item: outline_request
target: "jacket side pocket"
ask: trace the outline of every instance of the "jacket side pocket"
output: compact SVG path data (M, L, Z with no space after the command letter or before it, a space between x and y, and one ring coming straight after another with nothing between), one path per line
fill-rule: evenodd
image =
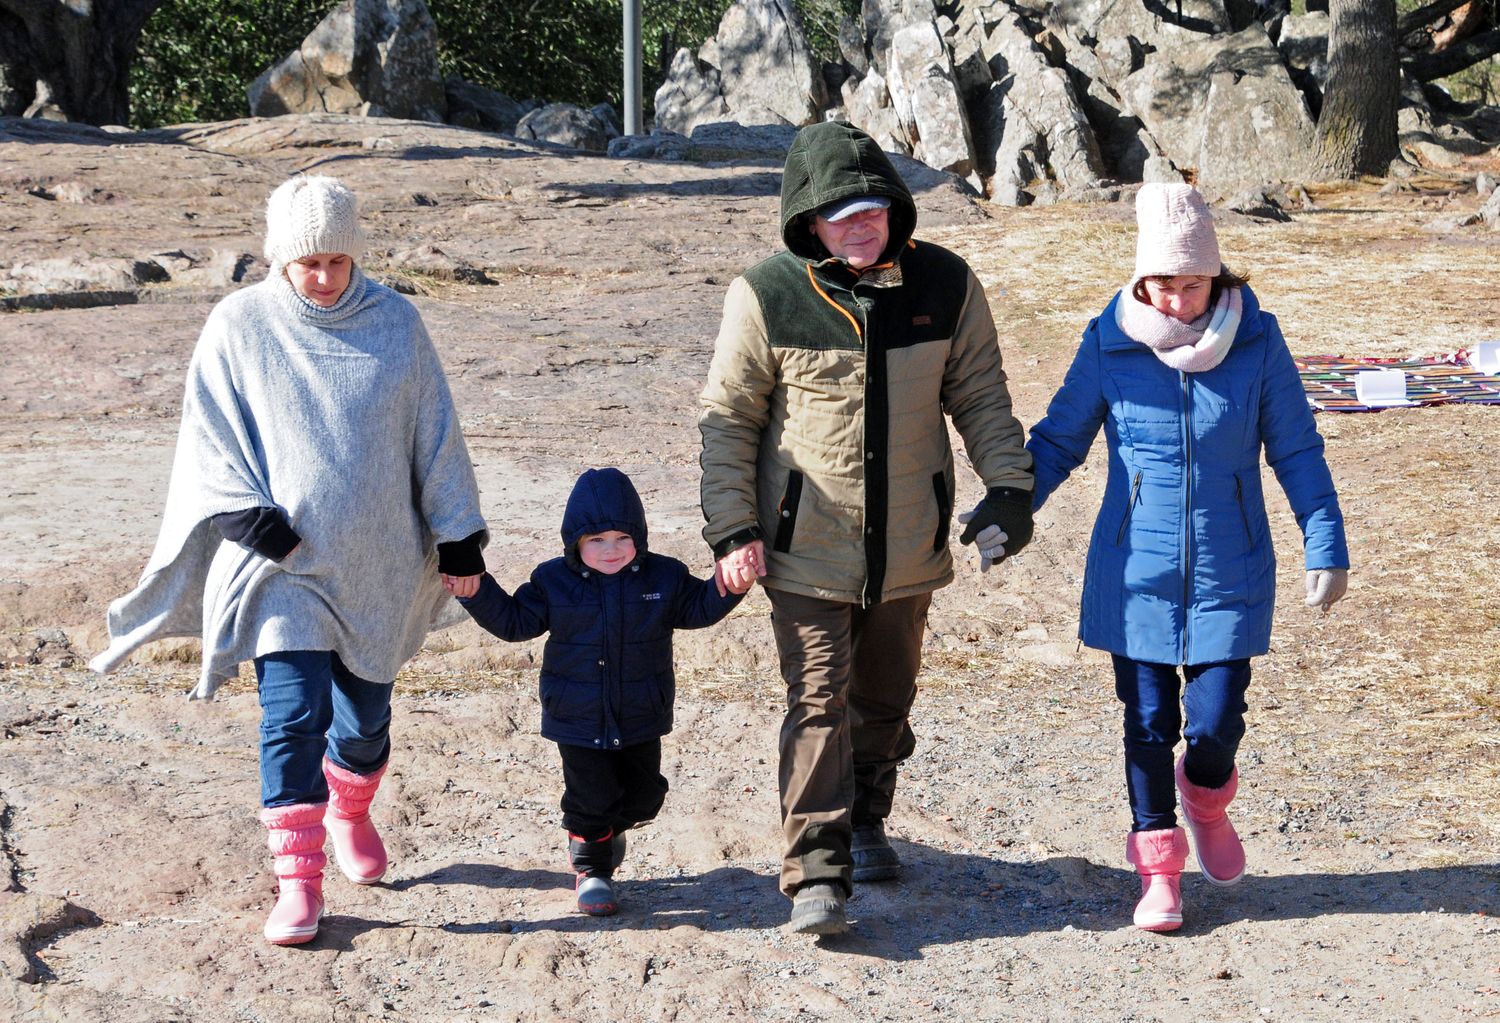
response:
M1243 484L1240 475L1234 473L1236 502L1240 512L1247 545L1254 547L1254 540L1249 517L1244 502Z
M789 474L785 492L777 508L777 523L773 546L774 551L785 553L789 551L793 539L804 478L804 474L793 469Z
M1128 502L1118 529L1115 543L1118 547L1122 543L1135 505L1137 501L1142 477L1142 471L1138 470L1134 477Z
M940 472L933 475L932 479L938 513L938 523L933 542L933 552L939 552L946 548L949 542L949 533L953 508L948 492L945 475Z

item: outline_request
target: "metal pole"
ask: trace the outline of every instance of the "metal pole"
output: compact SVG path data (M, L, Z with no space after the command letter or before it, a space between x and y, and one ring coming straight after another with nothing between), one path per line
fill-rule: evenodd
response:
M623 129L625 135L642 135L642 59L641 0L623 0L624 13L623 30L624 38Z

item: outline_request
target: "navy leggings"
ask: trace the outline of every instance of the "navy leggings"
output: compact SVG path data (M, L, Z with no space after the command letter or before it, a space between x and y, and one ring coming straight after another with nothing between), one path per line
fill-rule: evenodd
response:
M1177 823L1173 749L1180 738L1187 738L1185 773L1191 783L1214 789L1226 784L1234 770L1236 751L1245 731L1246 694L1251 676L1249 659L1183 666L1174 666L1137 661L1113 654L1117 696L1123 704L1124 742L1127 785L1135 832L1175 827Z

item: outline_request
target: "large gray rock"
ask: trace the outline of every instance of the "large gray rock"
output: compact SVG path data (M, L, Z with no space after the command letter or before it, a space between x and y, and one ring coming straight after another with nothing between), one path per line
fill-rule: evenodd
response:
M871 136L882 150L910 155L911 145L902 128L883 77L873 70L856 82L853 78L846 80L842 93L848 121Z
M1223 4L1217 0L1181 0L1182 19L1178 21L1176 0L1072 0L1067 3L1029 2L1020 4L1069 26L1091 44L1107 40L1133 39L1147 48L1160 50L1200 41L1210 35L1230 32L1231 19Z
M1051 65L1018 18L1013 15L998 22L987 39L995 85L982 100L982 128L979 133L983 164L992 166L991 194L998 201L1017 206L1039 198L1043 193L1033 186L1046 182L1052 185L1047 194L1095 188L1107 174L1094 134L1065 71Z
M978 189L979 180L967 113L959 96L947 50L933 22L907 26L896 33L891 44L886 82L898 120L906 137L913 140L912 156L932 167L954 173Z
M518 122L532 107L494 90L467 82L455 76L447 79L444 84L447 106L447 122L453 125L506 134L514 134Z
M1124 101L1111 83L1124 80L1130 72L1130 43L1122 50L1103 41L1093 48L1084 44L1071 29L1063 26L1051 34L1053 46L1062 53L1062 62L1083 111L1093 131L1106 172L1117 179L1128 181L1164 179L1146 177L1148 163L1162 157L1159 148L1145 131L1139 119L1125 111Z
M1180 170L1196 172L1198 185L1210 194L1232 189L1238 185L1301 176L1315 129L1302 96L1291 81L1278 51L1260 26L1255 25L1239 33L1211 38L1152 55L1143 68L1126 78L1120 90L1128 112L1139 118L1166 157Z
M687 136L698 124L725 121L730 115L720 88L720 74L716 67L704 62L689 49L681 48L676 53L666 79L655 94L655 125L658 130ZM716 44L712 54L717 58Z
M825 99L823 75L809 48L799 18L791 0L737 0L723 15L716 37L721 89L732 119L745 124L783 122L797 127L815 122Z
M1283 19L1276 46L1290 68L1312 72L1321 85L1326 82L1328 45L1331 23L1330 14L1324 11L1295 15L1289 15Z
M887 75L889 52L896 34L910 25L934 22L937 14L933 0L862 0L861 20L871 63L880 74Z
M1296 179L1304 174L1317 131L1301 94L1291 82L1283 66L1263 75L1244 74L1233 68L1220 68L1211 75L1205 109L1205 123L1210 127L1202 141L1196 184L1208 196L1224 195L1245 184Z
M551 103L532 111L524 116L516 126L515 134L518 138L544 142L592 152L607 152L609 131L596 115L573 104Z
M319 23L296 51L258 77L247 90L252 116L276 116L289 113L335 112L443 122L446 111L445 86L438 67L436 29L424 0L344 0Z

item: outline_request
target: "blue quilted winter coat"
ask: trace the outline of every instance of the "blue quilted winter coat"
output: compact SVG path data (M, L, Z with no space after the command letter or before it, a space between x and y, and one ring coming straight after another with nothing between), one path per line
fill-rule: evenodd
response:
M1263 312L1247 287L1241 323L1226 359L1211 371L1185 374L1167 367L1149 348L1125 335L1116 324L1115 303L1133 299L1119 294L1088 327L1064 382L1028 441L1036 476L1034 504L1037 509L1085 458L1101 425L1108 443L1108 475L1103 502L1091 537L1084 579L1079 635L1084 644L1141 661L1174 665L1210 663L1262 654L1268 650L1275 593L1275 563L1261 483L1261 450L1285 492L1303 534L1307 570L1349 567L1341 511L1320 438L1294 364L1274 317Z
M642 743L671 732L675 688L671 639L676 628L705 628L723 619L740 601L738 594L720 597L713 579L697 580L681 561L647 551L647 529L642 502L628 477L617 469L589 469L576 483L566 507L561 530L565 555L542 563L512 597L487 572L475 597L459 600L481 626L506 641L525 641L546 633L540 681L543 737L559 743L611 750ZM637 557L623 570L608 576L589 569L578 559L577 544L581 536L615 530L628 533L635 542Z

